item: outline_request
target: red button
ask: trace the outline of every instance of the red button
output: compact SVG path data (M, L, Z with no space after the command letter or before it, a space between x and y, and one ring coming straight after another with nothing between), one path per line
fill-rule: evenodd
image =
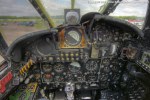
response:
M4 93L5 92L7 83L11 80L13 75L12 74L11 72L7 72L9 73L1 79L0 82L0 93Z

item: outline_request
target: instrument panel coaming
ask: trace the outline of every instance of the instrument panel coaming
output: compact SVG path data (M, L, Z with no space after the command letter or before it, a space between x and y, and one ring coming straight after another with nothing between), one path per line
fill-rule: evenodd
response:
M67 27L62 29L62 30L55 34L53 33L49 35L41 37L41 38L27 46L25 51L29 51L27 52L31 54L29 55L39 61L52 62L67 62L78 61L82 59L83 57L87 56L89 48L87 47L87 43L85 38L85 34L83 28L84 27L75 27L71 26L73 27ZM25 56L26 58L26 55Z
M66 36L65 34L67 34L68 36L68 29L65 33L65 28L60 31L61 32L56 33L56 36L59 39L55 39L54 40L55 36L51 35L45 36L47 37L42 37L38 40L33 43L27 47L25 51L29 51L30 52L32 56L36 56L36 58L40 61L44 61L55 62L69 62L82 60L84 57L88 59L99 59L103 57L112 57L117 56L117 53L121 51L122 50L120 50L123 45L124 40L125 41L132 40L132 36L128 33L126 33L117 28L114 28L106 24L105 26L104 22L102 25L97 25L99 26L95 27L92 33L92 37L89 37L89 34L85 33L85 31L83 31L83 27L82 27L75 29L74 28L69 29L69 31L74 31L79 32L80 35L76 35L76 33L72 33L75 34L75 35L71 36L70 35L70 39L72 37L72 39L68 40L67 41L68 37L64 37ZM75 41L76 46L75 44L71 45L73 42L71 40L74 40L73 39L78 41ZM81 37L81 39L74 39L74 37L77 38ZM92 42L88 40L91 38L92 40ZM70 40L72 42L72 43L68 43Z

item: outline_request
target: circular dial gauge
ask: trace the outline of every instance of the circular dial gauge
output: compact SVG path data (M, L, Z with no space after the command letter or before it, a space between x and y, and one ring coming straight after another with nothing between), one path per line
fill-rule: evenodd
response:
M69 45L74 46L79 44L81 40L81 33L75 30L70 30L72 31L68 31L65 35L65 42Z
M54 70L58 73L59 73L63 72L64 68L65 68L63 64L59 63L54 66Z
M52 81L52 75L50 74L45 74L44 73L43 78L45 82L49 82Z
M70 71L73 73L75 73L79 72L81 67L79 63L77 62L72 62L72 64L71 62L69 66L68 66Z
M86 69L89 71L95 71L98 67L98 62L96 61L88 61L86 64Z
M45 64L41 67L43 67L43 71L46 72L50 72L52 70L52 66L48 64Z
M71 11L67 13L66 16L66 21L69 25L73 25L78 24L79 20L79 14L76 12Z

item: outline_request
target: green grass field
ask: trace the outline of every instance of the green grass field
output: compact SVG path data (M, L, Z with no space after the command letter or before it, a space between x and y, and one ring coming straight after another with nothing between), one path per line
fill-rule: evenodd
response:
M36 23L35 24L34 27L38 29L47 29L48 27L48 26L44 20L42 19L36 18L38 19L0 19L0 23L15 23L24 22L28 22L32 21Z

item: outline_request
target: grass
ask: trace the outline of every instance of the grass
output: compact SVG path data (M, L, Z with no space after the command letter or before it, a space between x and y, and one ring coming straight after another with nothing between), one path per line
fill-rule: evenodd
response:
M33 21L37 23L34 25L35 28L40 29L47 29L48 28L48 24L47 26L43 19L38 18L36 19L0 19L0 23L13 23L26 22Z
M46 25L46 23L41 21L36 21L36 23L34 27L38 29L46 29L50 26Z

